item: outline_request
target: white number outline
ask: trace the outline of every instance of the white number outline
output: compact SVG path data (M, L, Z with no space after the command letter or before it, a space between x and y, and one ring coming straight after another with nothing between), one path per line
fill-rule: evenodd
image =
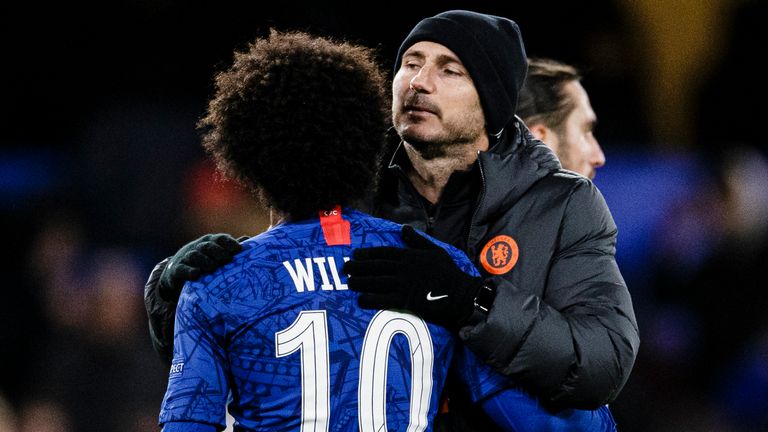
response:
M411 356L411 388L408 432L421 432L427 428L433 381L434 350L431 335L425 322L417 316L386 310L377 312L369 324L362 345L359 370L358 401L359 431L364 432L386 432L386 383L391 343L396 335L401 334L407 338ZM275 333L276 357L288 356L299 350L301 354L302 382L302 432L327 432L329 426L330 402L329 353L326 311L322 310L300 311L297 318L288 328Z
M329 356L326 312L322 310L300 312L297 318L288 328L275 333L276 357L280 358L291 354L299 350L301 355L302 387L302 413L301 432L328 432L328 425L330 401L329 372ZM326 349L321 351L314 348L319 346Z

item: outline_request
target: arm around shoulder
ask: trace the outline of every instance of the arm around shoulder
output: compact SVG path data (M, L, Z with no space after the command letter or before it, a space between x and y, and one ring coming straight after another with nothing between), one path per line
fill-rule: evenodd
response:
M202 274L209 273L231 261L234 255L239 252L242 248L238 240L228 234L207 234L186 244L172 256L162 261L155 266L145 286L144 298L145 306L149 319L150 335L153 346L167 366L171 364L173 353L173 346L174 326L177 303L182 288L185 282L195 280Z
M175 316L177 304L174 302L165 301L160 295L159 288L160 276L169 263L170 257L157 263L151 273L145 285L144 294L144 302L149 321L149 327L150 337L153 347L167 367L170 366L173 354L173 337Z
M574 404L592 408L598 405L611 402L616 398L628 379L636 358L640 344L638 327L629 290L620 272L615 257L617 235L618 231L609 209L601 193L591 182L584 179L575 189L569 202L561 233L559 249L551 268L544 301L565 315L570 328L574 353L571 366L558 394L553 396L552 402L560 404Z

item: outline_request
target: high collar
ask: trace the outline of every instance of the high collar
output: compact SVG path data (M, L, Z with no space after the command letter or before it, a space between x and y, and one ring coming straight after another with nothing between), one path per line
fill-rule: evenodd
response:
M549 173L561 168L560 162L551 149L542 142L534 138L522 121L517 117L497 136L490 136L492 146L486 151L479 153L473 169L479 169L482 180L482 197L478 205L478 216L494 214L499 208L512 205L534 184ZM401 141L391 156L388 166L389 171L401 178L410 167L410 163ZM388 196L394 191L390 189Z
M483 216L493 215L501 208L506 208L512 205L532 186L539 180L548 174L561 168L560 163L553 151L542 142L533 137L529 130L519 118L515 118L502 132L498 138L490 137L497 140L487 151L478 153L478 162L483 180L483 195L478 205L478 222L482 222Z
M475 199L479 190L478 185L478 166L476 162L467 171L454 171L450 176L441 195L440 200L435 205L445 206L464 205L469 201ZM390 171L396 172L399 178L404 181L399 182L398 195L412 205L417 204L415 195L418 195L411 183L407 179L407 174L408 170L413 169L402 142L401 142L393 154L388 167ZM419 196L426 208L431 207L431 204L424 198ZM409 189L404 191L403 188Z
M464 250L472 260L478 251L475 247L483 239L494 222L508 213L527 191L541 179L560 168L560 163L551 150L532 136L521 120L516 119L497 137L491 137L493 144L488 151L479 153L477 161L474 166L474 186L469 186L473 191L474 202L468 202L463 206L445 206L443 210L454 210L447 215L455 215L451 223L445 223L446 213L442 213L435 229L440 229L443 239ZM371 196L370 207L372 213L401 223L410 223L420 229L429 228L434 220L426 212L422 213L418 209L428 210L423 205L419 205L415 190L408 180L401 164L410 163L401 146L393 151L391 157L381 162L389 162L379 181L376 194ZM395 141L390 143L393 149L399 143ZM441 200L447 199L445 191Z

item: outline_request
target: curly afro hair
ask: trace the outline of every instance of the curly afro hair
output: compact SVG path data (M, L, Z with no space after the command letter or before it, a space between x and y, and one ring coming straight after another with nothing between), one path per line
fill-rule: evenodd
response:
M272 30L268 37L256 39L245 52L236 52L233 66L215 76L216 92L198 126L203 130L203 145L224 175L242 183L273 207L294 219L306 217L337 205L353 205L370 193L375 181L389 121L387 80L370 48L299 32L279 32Z

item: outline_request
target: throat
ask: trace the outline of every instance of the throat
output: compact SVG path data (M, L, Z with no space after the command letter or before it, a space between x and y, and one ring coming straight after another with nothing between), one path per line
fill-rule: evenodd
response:
M440 158L427 160L419 157L413 157L409 154L411 165L410 169L406 173L410 182L419 194L432 204L437 204L440 200L452 175L458 172L465 172L471 170L477 158L475 153L473 158L462 159L454 157Z
M407 171L407 176L410 182L419 194L432 204L434 204L438 202L447 183L451 175L456 169L452 161L442 158L426 160L422 158L411 158L411 169Z

